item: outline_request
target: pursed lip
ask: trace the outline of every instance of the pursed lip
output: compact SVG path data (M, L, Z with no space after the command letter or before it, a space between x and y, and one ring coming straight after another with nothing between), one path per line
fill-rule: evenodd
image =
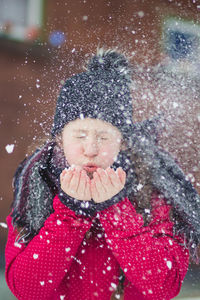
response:
M96 166L98 165L87 163L89 164L83 165L83 169L87 171L88 172L93 172L97 170L97 168L99 168L99 166Z

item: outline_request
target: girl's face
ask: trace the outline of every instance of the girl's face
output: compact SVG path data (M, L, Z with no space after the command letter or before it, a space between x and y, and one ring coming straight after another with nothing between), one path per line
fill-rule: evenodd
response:
M87 118L82 120L78 119L72 121L65 126L62 132L62 144L64 152L65 157L70 166L74 165L79 166L83 169L92 174L98 167L105 169L113 164L114 161L120 150L122 138L120 131L115 127L109 123L103 121L98 119Z

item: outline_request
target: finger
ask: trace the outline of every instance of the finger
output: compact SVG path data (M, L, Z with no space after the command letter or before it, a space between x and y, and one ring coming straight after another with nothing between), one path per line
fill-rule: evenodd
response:
M87 175L88 179L87 177L87 183L89 186L90 194L92 199L92 183L93 185L91 178L90 180L88 176Z
M107 191L107 187L112 183L110 182L107 172L103 169L99 168L98 167L97 172L99 176L99 178L105 190L106 191Z
M82 195L83 197L85 193L86 183L86 173L83 169L80 173L80 177L79 184L77 190L77 191L80 196Z
M117 174L123 186L125 185L126 179L126 172L124 171L123 170L121 167L119 167L116 172L117 172Z
M99 194L97 190L94 178L91 180L90 187L91 191L91 195L94 201L97 202L99 199Z
M66 174L67 170L66 168L62 170L61 174L64 175Z
M110 180L110 181L113 186L114 187L118 187L119 184L121 184L120 180L116 173L113 169L109 168L107 168L106 171Z
M61 182L66 184L67 185L69 184L73 175L73 174L72 170L68 169L67 171L65 168L65 171L64 169L60 175L60 178Z
M80 175L80 169L76 169L73 171L73 175L69 186L69 188L72 190L70 191L73 195L76 191L77 193L78 185L79 187Z
M62 171L60 175L60 180L63 180L64 178L65 173L66 175L66 169L62 170Z
M98 192L98 193L100 196L102 192L105 193L106 191L106 190L102 182L101 183L100 175L96 172L94 172L93 177L93 178L95 182L96 188Z
M91 196L92 198L91 194L90 181L90 180L88 176L86 174L86 184L85 191L85 195L84 195L86 200L91 200Z

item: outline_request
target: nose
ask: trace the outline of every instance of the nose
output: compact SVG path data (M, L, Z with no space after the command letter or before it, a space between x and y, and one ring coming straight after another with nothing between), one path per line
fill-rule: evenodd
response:
M88 157L94 157L98 155L98 144L96 139L94 138L87 138L86 142L85 140L84 149L84 155Z

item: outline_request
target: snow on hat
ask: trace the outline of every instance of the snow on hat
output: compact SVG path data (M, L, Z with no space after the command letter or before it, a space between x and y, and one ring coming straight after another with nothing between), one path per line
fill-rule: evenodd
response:
M125 138L131 134L133 124L132 119L133 112L132 105L132 101L130 92L131 78L131 74L128 60L124 55L113 50L109 50L105 51L102 47L96 51L98 52L89 61L86 71L71 77L65 83L61 89L57 102L53 125L51 133L54 138L59 133L60 133L66 124L78 118L97 118L110 123L115 126L121 131Z

